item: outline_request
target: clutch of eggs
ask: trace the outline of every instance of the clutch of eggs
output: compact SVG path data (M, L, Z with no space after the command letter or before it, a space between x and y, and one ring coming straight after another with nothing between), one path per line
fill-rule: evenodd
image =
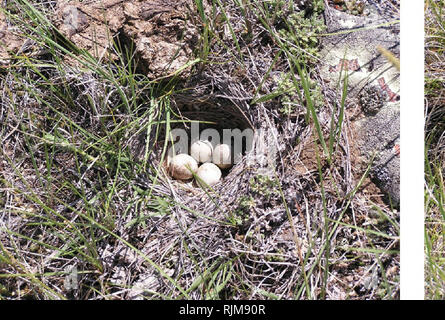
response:
M229 167L232 165L231 156L231 147L227 144L219 144L214 147L208 140L199 140L192 143L190 150L190 155L183 153L174 156L170 158L167 164L169 173L173 178L181 180L188 180L192 178L194 173L198 176L197 183L200 185L205 184L210 186L215 184L220 180L222 175L221 170ZM202 162L201 166L197 165Z

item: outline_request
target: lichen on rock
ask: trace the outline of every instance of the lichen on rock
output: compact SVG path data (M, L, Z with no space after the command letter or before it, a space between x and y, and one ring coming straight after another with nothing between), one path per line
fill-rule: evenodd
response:
M377 49L382 46L398 55L400 43L397 24L393 21L388 21L382 14L374 13L365 17L352 15L332 9L325 16L329 35L323 38L321 55L324 62L321 66L321 73L331 90L338 91L339 76L348 74L348 88L347 92L348 102L354 101L360 105L363 112L362 117L354 123L354 141L358 148L361 163L364 168L372 161L371 176L381 191L391 198L393 204L397 206L399 202L400 178L400 161L398 143L400 136L399 72ZM363 26L376 26L372 28L363 28Z
M387 98L387 93L382 90L378 87L374 85L368 85L363 88L359 95L359 99L363 112L367 115L374 115L383 107L385 102Z
M398 147L400 143L400 104L397 103L388 105L383 108L374 116L367 116L356 123L356 130L358 137L357 143L366 164L373 160L371 171L371 176L376 181L379 188L391 198L393 204L398 205L400 200L400 157Z

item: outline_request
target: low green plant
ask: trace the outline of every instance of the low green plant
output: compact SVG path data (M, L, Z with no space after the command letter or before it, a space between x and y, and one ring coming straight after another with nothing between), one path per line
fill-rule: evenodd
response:
M233 219L233 223L238 226L240 226L244 224L249 218L251 209L255 207L256 204L254 198L250 195L246 196L241 196L238 200L238 204L235 210L234 209L234 214L232 217Z
M299 104L295 102L298 101L298 89L295 85L290 76L288 72L287 74L282 74L281 79L278 84L278 91L283 93L281 97L281 107L279 110L280 113L287 116L295 112ZM320 85L315 81L309 78L309 92L315 108L317 109L322 106L324 102L324 98L321 89Z
M289 52L299 58L301 62L305 61L306 63L315 62L319 51L319 44L320 44L318 35L326 30L326 26L323 19L320 14L324 9L323 5L315 5L310 14L306 11L301 11L292 13L285 18L286 23L285 27L279 30L278 33L288 48Z
M271 199L275 199L280 197L280 190L279 181L266 175L259 174L253 177L249 180L250 194L241 196L238 200L237 205L231 217L232 219L232 223L238 226L242 226L250 217L250 213L253 208L259 203L268 203Z
M272 198L280 196L279 187L279 183L277 180L270 177L266 175L257 175L249 180L250 191L265 198L265 200L269 200Z

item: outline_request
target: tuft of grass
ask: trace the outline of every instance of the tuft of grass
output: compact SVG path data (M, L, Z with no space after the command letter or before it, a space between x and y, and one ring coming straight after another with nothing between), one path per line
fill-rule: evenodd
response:
M445 60L443 54L445 47L445 33L444 29L445 3L441 1L425 1L425 86L426 108L425 131L425 257L425 298L430 299L438 299L443 300L445 296L445 276L443 272L445 265L445 260L443 259L445 232L445 194L443 170L445 143L444 135L445 125L445 110L443 102L445 91L443 75L445 68Z

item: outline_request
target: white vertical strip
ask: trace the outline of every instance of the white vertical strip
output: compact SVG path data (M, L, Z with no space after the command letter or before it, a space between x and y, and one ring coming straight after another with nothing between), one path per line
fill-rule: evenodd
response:
M424 0L401 0L401 125L401 234L401 257L400 284L402 300L419 300L424 299L424 207L423 203L424 185L424 106Z

